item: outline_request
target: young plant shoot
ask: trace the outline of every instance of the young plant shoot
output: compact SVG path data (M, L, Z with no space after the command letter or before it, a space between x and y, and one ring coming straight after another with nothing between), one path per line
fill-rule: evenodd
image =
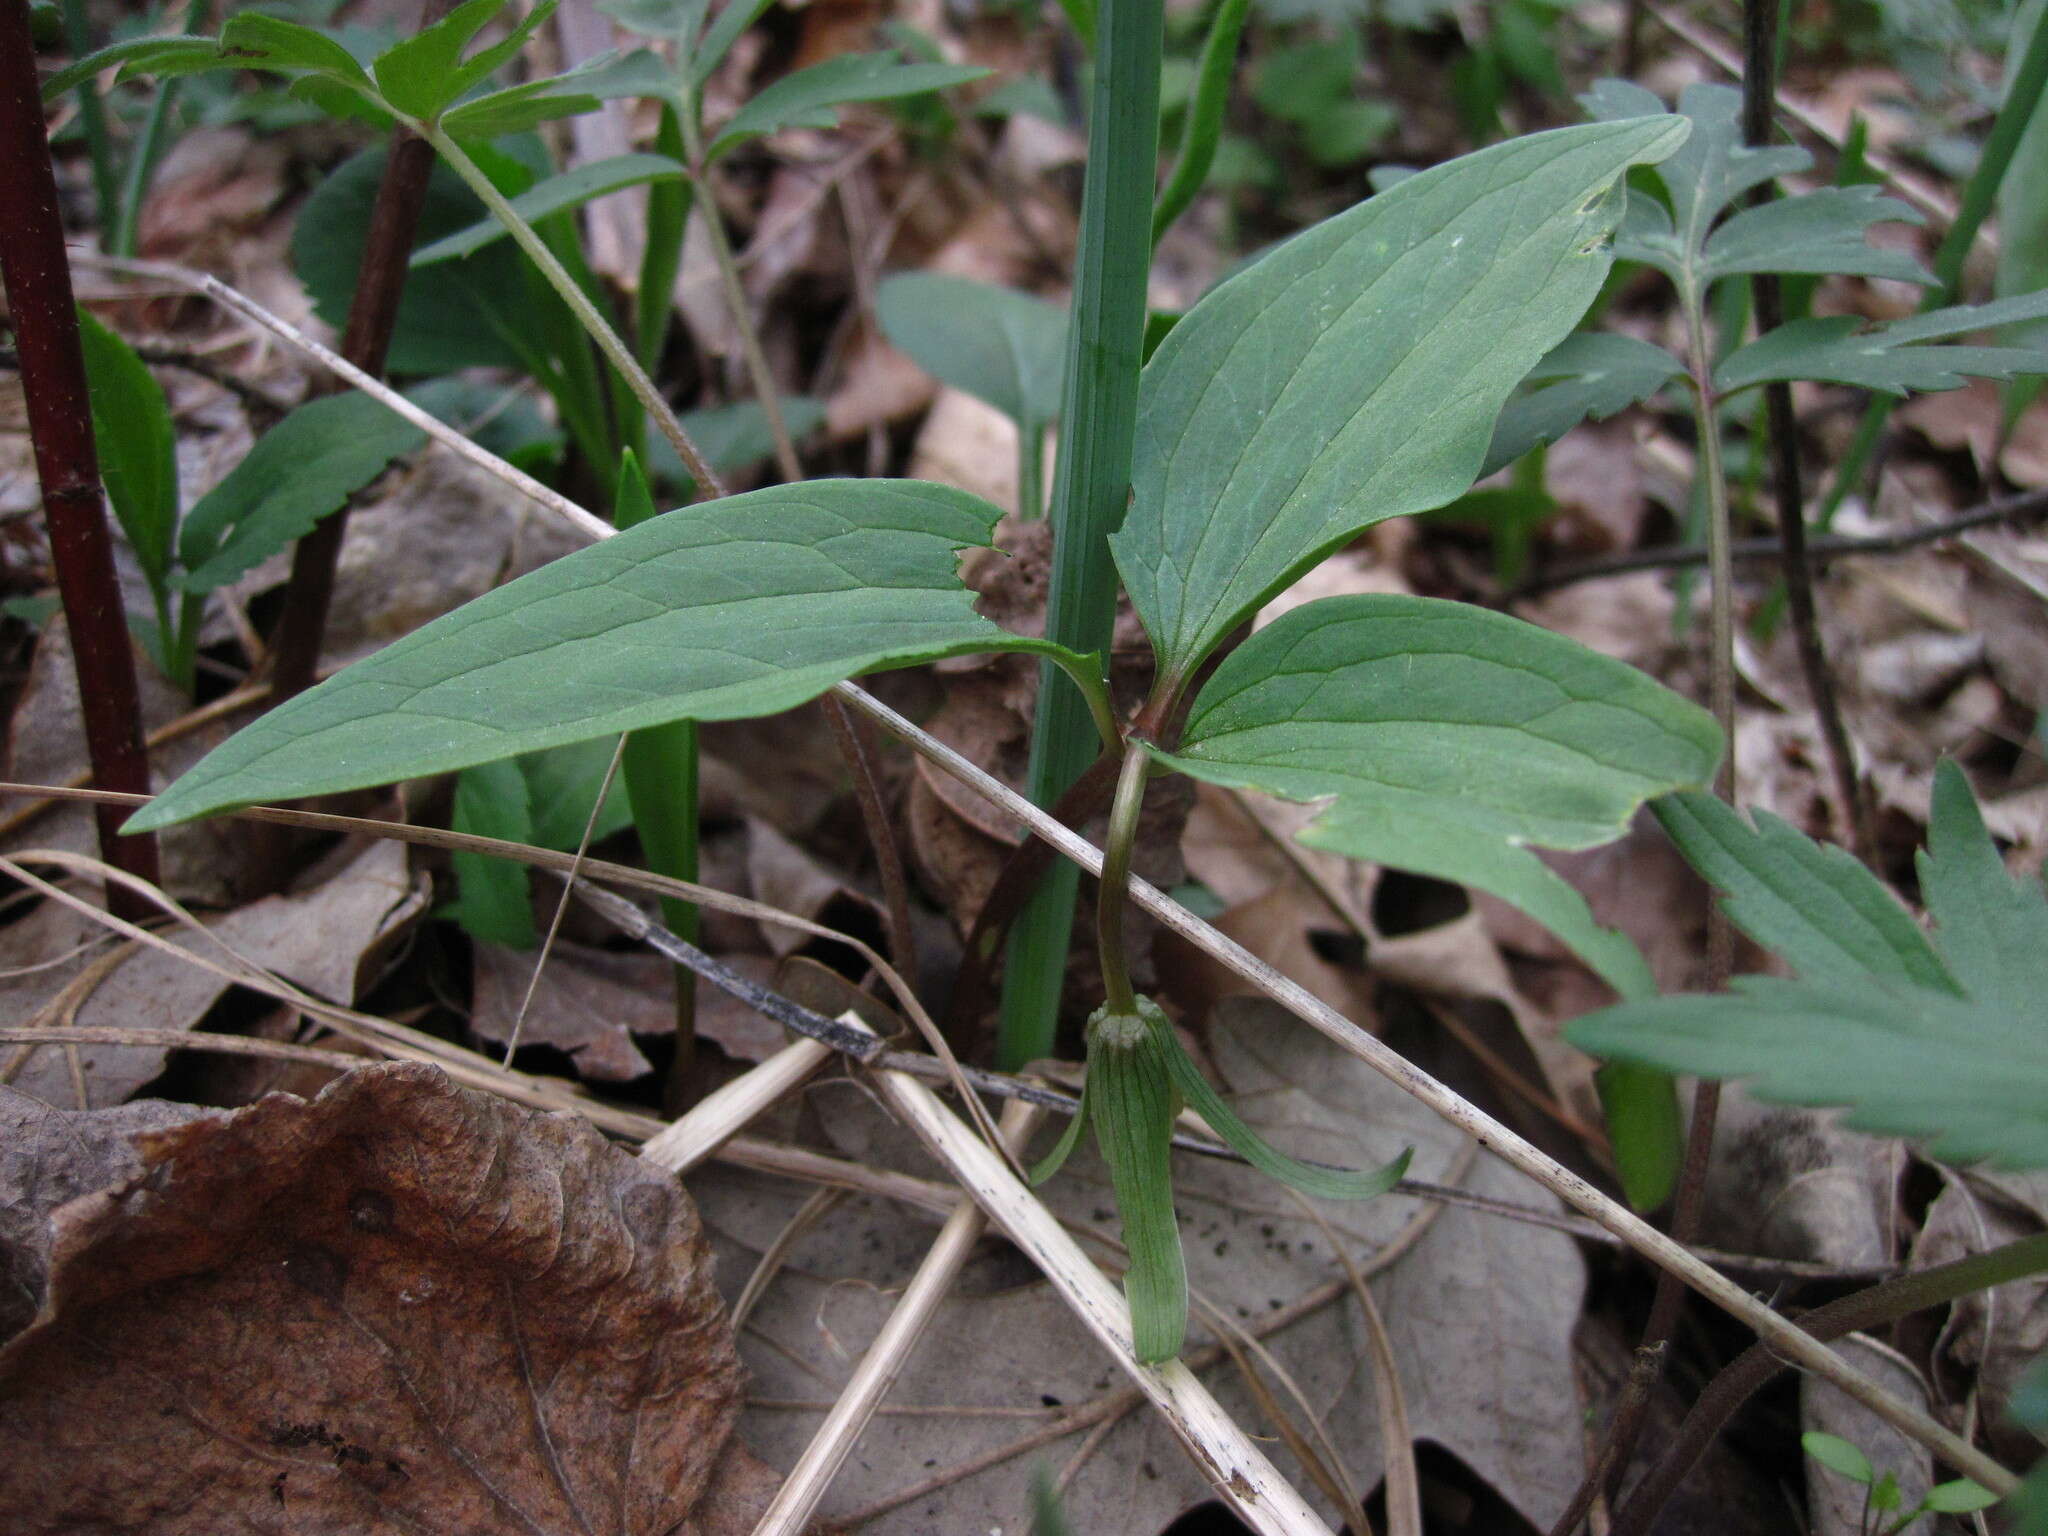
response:
M1190 701L1188 689L1223 639L1324 556L1374 522L1439 506L1465 491L1482 464L1502 402L1577 322L1607 276L1622 176L1677 149L1688 129L1680 118L1653 116L1535 134L1433 168L1297 237L1204 297L1161 345L1141 379L1130 511L1113 543L1119 571L1157 652L1157 684L1128 728L1111 713L1100 659L1006 632L979 615L955 568L959 550L989 542L999 511L965 492L919 482L838 480L778 487L661 514L472 602L262 718L191 771L130 824L154 828L229 808L459 769L624 730L775 713L862 674L971 652L1020 651L1049 657L1082 687L1101 735L1124 757L1100 911L1107 1004L1091 1023L1088 1098L1053 1163L1092 1125L1110 1163L1133 1257L1128 1285L1141 1357L1160 1361L1179 1351L1187 1312L1166 1155L1175 1110L1184 1101L1258 1166L1315 1195L1356 1198L1389 1188L1404 1163L1358 1173L1299 1164L1254 1139L1185 1056L1162 1009L1132 993L1121 956L1121 891L1146 776L1168 770L1327 806L1303 838L1314 845L1489 890L1554 928L1627 998L1649 993L1647 966L1531 848L1585 848L1619 835L1644 800L1710 779L1721 739L1705 713L1629 667L1518 620L1455 603L1389 595L1331 598L1300 607L1231 653Z

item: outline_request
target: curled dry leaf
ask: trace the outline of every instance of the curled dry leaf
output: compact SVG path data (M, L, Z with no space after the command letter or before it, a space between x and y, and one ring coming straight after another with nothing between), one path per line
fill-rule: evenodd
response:
M310 1103L284 1095L139 1138L139 1173L61 1206L49 1217L47 1294L33 1323L0 1352L0 1527L21 1535L115 1528L161 1536L240 1529L353 1532L563 1531L657 1533L702 1530L692 1512L725 1458L740 1376L698 1215L676 1182L610 1145L584 1121L535 1113L453 1085L435 1068L390 1064L353 1071Z

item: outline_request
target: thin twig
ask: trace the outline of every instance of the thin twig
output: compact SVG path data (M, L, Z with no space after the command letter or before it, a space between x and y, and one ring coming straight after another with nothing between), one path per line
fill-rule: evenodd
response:
M1812 566L1808 556L1806 519L1797 433L1789 382L1775 379L1765 385L1766 426L1788 611L1801 667L1847 822L1848 837L1859 859L1869 866L1877 856L1869 802L1858 774L1819 626ZM1743 122L1745 142L1754 148L1766 145L1771 137L1779 8L1779 0L1744 0ZM1782 284L1777 272L1759 272L1750 277L1759 335L1768 335L1784 325ZM1776 198L1775 186L1768 179L1752 192L1751 206L1762 206Z
M2048 489L2037 489L1987 501L1944 520L1897 532L1868 535L1825 535L1806 542L1809 560L1824 564L1843 558L1897 554L1955 538L1986 526L2033 521L2048 513ZM1691 568L1706 564L1708 555L1703 545L1652 548L1569 565L1541 574L1503 594L1498 600L1503 606L1582 582L1643 571ZM1781 543L1776 536L1731 542L1729 553L1733 563L1753 563L1780 559Z
M754 1527L753 1536L799 1536L834 1478L950 1291L985 1228L985 1215L973 1199L962 1197L831 1410L784 1481L773 1502ZM999 1129L1014 1152L1022 1150L1039 1116L1034 1108L1014 1103L1005 1112Z
M851 782L876 861L878 878L883 892L891 958L902 971L913 972L917 963L907 878L903 857L885 801L871 724L863 717L854 717L837 698L827 697L824 710L850 773Z
M955 1178L1043 1271L1088 1330L1145 1393L1218 1492L1251 1529L1265 1536L1307 1536L1329 1530L1181 1360L1148 1367L1133 1355L1130 1314L1121 1293L1084 1254L1054 1216L985 1144L971 1134L923 1084L899 1072L883 1072L876 1077L885 1101L949 1169Z

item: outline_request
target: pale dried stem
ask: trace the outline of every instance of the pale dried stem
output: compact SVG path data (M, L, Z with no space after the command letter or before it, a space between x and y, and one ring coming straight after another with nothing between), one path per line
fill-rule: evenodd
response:
M1140 1364L1133 1353L1130 1316L1122 1294L1083 1253L1058 1220L925 1085L903 1073L890 1071L876 1075L884 1098L990 1216L1044 1272L1080 1320L1145 1393L1218 1492L1253 1530L1269 1536L1309 1536L1329 1530L1181 1360L1154 1367Z
M898 1378L917 1343L956 1282L986 1225L981 1209L971 1198L959 1200L932 1246L843 1391L754 1529L754 1536L799 1536L882 1400ZM1021 1150L1041 1114L1036 1108L1013 1101L1004 1111L999 1131L1012 1151Z
M754 1309L786 1262L787 1257L801 1237L845 1198L846 1191L824 1186L814 1191L788 1220L760 1257L730 1309L730 1326L736 1334L745 1329Z
M801 1037L738 1077L712 1092L643 1145L640 1157L680 1175L710 1156L763 1112L794 1090L837 1054L829 1046Z

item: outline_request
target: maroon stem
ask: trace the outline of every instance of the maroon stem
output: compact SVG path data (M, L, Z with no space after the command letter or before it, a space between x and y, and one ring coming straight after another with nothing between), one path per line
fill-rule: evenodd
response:
M98 786L145 795L150 789L134 655L117 581L93 434L88 388L58 202L35 68L26 0L0 0L0 192L6 217L0 219L0 268L12 320L51 549L73 650L90 764ZM155 837L118 835L126 811L109 806L96 811L101 851L109 864L154 884L160 881ZM156 911L145 897L109 882L108 907L117 915L136 920Z
M432 146L401 128L394 137L376 200L341 345L342 356L369 374L380 377L393 334L417 226L434 161ZM344 505L297 542L275 646L272 707L307 689L315 678L349 511Z

